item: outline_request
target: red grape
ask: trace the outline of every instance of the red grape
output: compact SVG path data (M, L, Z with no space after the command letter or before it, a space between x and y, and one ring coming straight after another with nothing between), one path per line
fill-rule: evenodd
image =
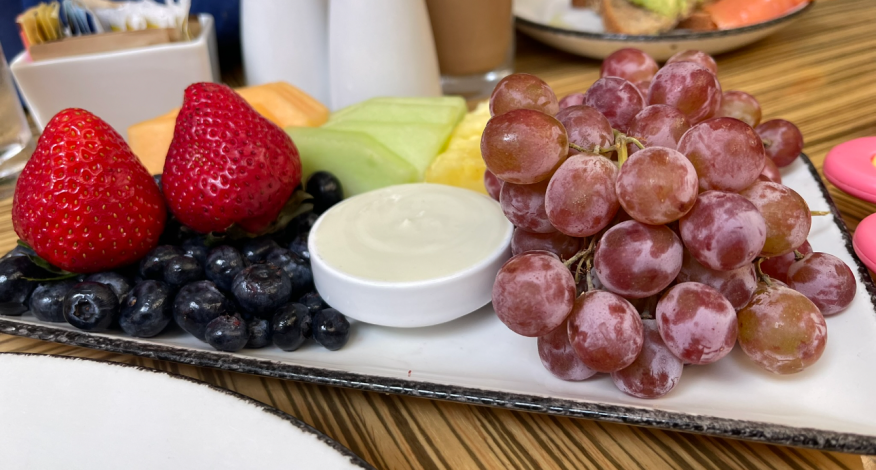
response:
M572 93L567 95L559 101L559 109L562 110L568 107L573 106L582 105L584 101L584 93Z
M547 251L555 254L564 260L572 257L581 249L581 239L568 236L560 232L556 231L549 233L536 233L527 231L519 228L515 228L512 236L511 245L512 254L515 255L530 251Z
M517 109L492 118L487 123L481 139L481 152L487 168L503 181L518 184L532 184L548 179L568 155L568 139L563 125L554 118L541 112L525 109Z
M762 368L778 374L787 374L799 372L816 362L823 353L827 338L827 329L825 321L817 306L802 294L794 290L774 283L771 287L762 283L755 292L749 304L738 312L738 341L742 350Z
M689 158L696 169L699 179L700 190L715 190L737 192L747 187L757 180L764 166L764 149L759 137L750 126L734 118L721 117L708 120L694 126L683 135L678 145L678 150Z
M676 282L696 282L708 285L722 294L733 306L737 310L745 306L749 301L757 285L757 277L754 265L750 263L733 270L723 271L715 270L702 265L690 254L689 250L684 250L682 269L676 278Z
M804 199L793 190L780 184L762 181L758 181L739 193L753 203L762 215L766 223L766 239L760 256L769 257L777 256L790 252L805 242L811 227L811 213Z
M642 82L650 82L659 69L658 65L654 59L644 52L638 49L632 48L626 48L615 51L604 59L601 65L600 74L600 78L607 77L618 77L626 80L636 85Z
M676 149L681 138L691 127L685 115L675 108L667 105L652 105L646 107L635 116L630 125L629 135L638 139L647 147L663 147ZM637 151L638 147L631 146L632 152Z
M615 164L602 156L580 154L571 157L563 163L550 180L545 197L545 208L550 221L556 229L570 236L581 237L593 235L609 224L620 206L615 190L615 186L618 170Z
M651 84L648 99L648 104L667 104L680 110L687 118L691 124L696 124L713 116L719 110L722 94L720 84L713 73L707 69L693 62L677 62L668 64L659 70Z
M487 168L484 174L484 184L487 191L490 196L498 202L500 197L502 187L505 183Z
M765 221L754 204L737 194L714 191L707 191L700 194L692 210L680 220L680 233L686 247L695 258L706 267L717 270L734 270L752 262L762 249L768 232Z
M569 142L592 151L596 147L610 147L614 141L613 129L608 120L596 109L583 105L566 107L560 111L556 117L565 127ZM580 153L576 150L570 148L569 155L574 155Z
M575 282L570 270L553 254L546 252L527 252L513 257L503 265L497 275L492 292L493 307L501 321L513 331L523 336L534 337L545 335L562 324L571 311L575 298Z
M544 367L558 378L568 381L582 381L598 373L584 364L577 355L569 340L569 336L567 322L563 322L560 326L545 335L538 337L537 344L539 356Z
M633 363L623 369L611 373L611 377L618 389L630 395L640 398L657 398L663 396L673 389L681 378L684 363L669 351L659 333L656 320L647 318L643 323L644 341L641 351Z
M534 75L522 73L516 73L507 76L500 81L493 90L490 100L490 111L492 116L497 116L516 109L529 109L542 112L551 116L555 115L559 110L557 98L550 86L542 80Z
M758 179L762 181L769 181L781 184L782 180L780 171L771 158L764 158L764 167Z
M524 185L505 183L502 188L500 198L500 204L505 215L512 224L525 230L538 233L548 233L556 231L550 222L545 211L545 192L548 185L547 180L539 183Z
M712 287L696 282L685 282L674 286L665 293L657 304L656 315L660 334L669 349L678 357L687 363L696 364L706 364L714 362L724 357L731 351L736 340L738 330L735 309L727 299Z
M644 340L642 322L637 311L626 299L610 292L593 290L584 293L575 301L568 323L568 334L570 342L581 361L590 368L599 372L613 372L629 366L636 358L641 350Z
M630 121L645 107L645 100L641 93L633 83L618 77L604 77L594 82L584 95L584 104L596 109L606 117L613 127L623 132L628 132Z
M760 105L754 96L741 91L731 90L723 93L721 105L715 117L730 117L738 119L753 127L759 124L762 117L762 113Z
M639 222L654 225L666 224L678 219L689 211L696 201L698 192L698 181L696 172L692 164L685 156L673 149L660 147L649 147L632 155L621 167L616 183L616 192L620 203L628 214Z
M713 57L706 53L698 50L685 50L675 54L667 60L666 64L669 64L677 62L692 62L701 66L709 70L713 74L717 77L717 65Z
M856 281L853 272L841 259L827 253L816 252L805 255L802 259L795 262L789 267L787 274L788 285L807 297L817 306L823 315L832 315L838 313L848 307L854 299L856 291Z
M677 276L681 268L683 248L681 242L674 232L665 226L648 225L632 220L619 223L605 232L597 245L594 260L594 267L602 284L610 291L631 298L642 298L655 294L668 286Z
M803 149L804 144L802 134L794 124L788 121L780 119L774 119L763 123L757 126L755 130L763 141L766 154L778 167L784 167L789 165L799 156Z
M787 283L788 281L787 275L789 267L796 261L795 251L799 251L803 255L814 252L807 239L802 245L785 254L764 259L760 265L761 271L774 279Z

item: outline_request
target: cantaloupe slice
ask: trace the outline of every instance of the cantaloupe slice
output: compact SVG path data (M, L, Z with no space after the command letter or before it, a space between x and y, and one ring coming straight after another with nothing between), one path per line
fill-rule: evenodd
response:
M358 132L325 128L288 127L286 131L292 139L300 153L304 180L313 173L321 170L330 172L339 179L343 187L345 197L351 196L387 186L419 181L417 170L413 166L367 134Z

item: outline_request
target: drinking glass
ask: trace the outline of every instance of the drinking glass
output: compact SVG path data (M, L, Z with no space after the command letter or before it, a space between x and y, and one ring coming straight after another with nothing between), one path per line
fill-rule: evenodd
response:
M13 194L16 181L21 171L29 159L34 147L33 137L17 94L13 79L1 47L0 48L0 199L9 197Z
M514 38L512 0L427 0L428 8L438 56L443 92L449 95L461 95L469 99L483 98L490 95L497 82L513 72L514 48Z

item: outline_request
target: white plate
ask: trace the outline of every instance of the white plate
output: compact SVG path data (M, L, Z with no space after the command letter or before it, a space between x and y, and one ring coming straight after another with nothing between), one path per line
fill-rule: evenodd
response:
M661 35L630 35L605 33L599 15L588 9L573 9L568 0L514 0L514 13L517 19L517 27L526 34L542 42L567 52L601 60L618 49L629 47L639 48L659 61L663 61L680 51L692 49L715 55L737 49L757 41L783 28L798 18L813 5L812 1L779 18L749 26L726 30L699 32L680 30Z
M291 354L272 347L233 354L219 352L178 329L152 339L134 339L118 333L95 334L79 331L66 324L41 323L29 314L19 317L0 317L0 332L123 353L315 383L609 421L847 452L876 454L876 407L871 392L876 389L876 308L872 295L876 290L865 268L854 255L849 237L814 167L804 156L783 171L784 182L799 192L814 210L833 210L833 214L814 219L809 240L815 250L833 253L851 266L858 280L858 295L848 310L827 319L829 341L821 360L803 373L780 377L759 369L738 349L713 365L687 367L677 388L663 398L652 400L637 399L619 392L606 374L581 382L563 382L542 368L536 349L536 339L517 336L501 323L490 306L446 324L423 328L401 329L353 323L351 339L344 348L333 353L311 342Z
M349 469L372 468L341 445L291 416L238 394L184 377L122 364L44 355L0 354L0 446L3 469L127 470L150 469L311 469Z

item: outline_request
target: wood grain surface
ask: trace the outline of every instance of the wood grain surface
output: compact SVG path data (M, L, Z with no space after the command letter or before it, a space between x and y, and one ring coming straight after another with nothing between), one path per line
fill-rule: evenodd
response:
M583 420L518 412L298 383L120 355L0 334L0 351L77 356L135 364L193 377L241 393L292 414L339 441L379 469L470 469L519 468L533 469L626 468L731 469L876 469L872 458L774 446ZM805 151L820 169L827 150L844 141L876 133L876 0L837 0L820 3L794 25L754 45L718 57L719 77L725 90L738 89L752 93L761 101L765 119L781 117L798 124L806 139ZM565 54L518 35L517 70L541 75L560 95L585 90L598 76L599 62ZM852 231L862 218L876 211L876 206L860 201L830 186L831 193ZM9 217L11 201L0 201L0 253L12 248L16 239Z

